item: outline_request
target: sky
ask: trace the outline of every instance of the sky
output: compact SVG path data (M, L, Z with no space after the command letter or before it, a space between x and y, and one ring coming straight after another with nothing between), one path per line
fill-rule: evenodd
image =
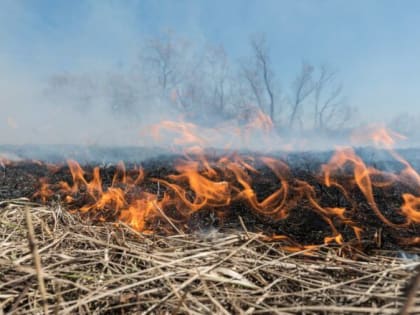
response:
M388 120L400 113L420 114L420 102L418 92L420 84L420 2L412 0L399 1L381 0L346 1L336 0L224 0L123 0L119 1L109 0L1 0L0 5L0 87L2 91L0 110L18 100L31 98L31 93L53 74L65 72L91 72L130 66L138 56L144 40L169 29L181 35L200 42L209 42L223 45L232 59L237 60L249 54L249 40L251 35L264 33L272 54L277 75L282 85L287 85L303 60L319 65L326 63L338 69L346 97L350 104L359 108L363 120ZM29 106L25 109L35 115L43 115Z

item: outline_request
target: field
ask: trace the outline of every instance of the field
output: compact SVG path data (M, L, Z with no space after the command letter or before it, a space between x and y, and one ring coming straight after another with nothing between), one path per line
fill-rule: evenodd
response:
M113 215L100 216L74 211L57 194L44 204L34 195L39 187L39 179L48 175L55 180L71 181L69 169L64 165L52 173L50 164L26 161L4 164L0 186L0 312L7 314L39 313L58 314L106 314L138 312L148 314L365 314L416 314L420 312L419 293L420 277L418 237L419 225L412 224L403 230L390 228L373 215L366 215L368 207L359 192L350 190L362 210L351 219L364 227L363 239L357 240L347 225L333 221L345 239L340 243L323 241L330 231L322 218L307 212L308 204L299 203L286 220L274 222L240 204L233 203L223 220L212 220L214 213L203 211L180 223L167 213L151 223L153 230L137 231ZM318 165L312 155L309 160L302 157L292 165L292 175L318 187L324 203L341 202L334 192L315 185L317 177L311 173ZM163 177L172 172L173 156L146 161L142 164L149 173ZM390 192L375 192L379 208L391 208L400 202L396 193L404 186ZM275 186L276 180L265 173L264 179L255 178L255 186L262 197ZM115 167L103 165L101 169L104 185L111 181ZM87 199L81 192L79 198L72 206L82 206ZM144 189L155 190L155 184L144 182ZM93 168L88 165L83 168L89 175ZM288 237L279 237L280 232ZM127 174L131 164L127 163ZM400 241L410 239L411 243Z
M1 203L0 231L1 239L1 263L0 305L4 313L56 313L103 314L137 312L155 313L212 314L289 314L293 313L312 314L397 314L403 307L408 296L415 297L414 279L419 263L408 254L402 255L395 252L376 250L366 254L346 246L320 246L316 249L291 253L283 250L281 244L265 240L263 235L240 230L201 234L162 236L141 234L126 226L109 224L94 226L84 223L76 216L68 214L59 207L41 207L20 199ZM420 305L411 307L409 314L420 313ZM34 231L28 238L28 220ZM25 220L25 212L31 219Z

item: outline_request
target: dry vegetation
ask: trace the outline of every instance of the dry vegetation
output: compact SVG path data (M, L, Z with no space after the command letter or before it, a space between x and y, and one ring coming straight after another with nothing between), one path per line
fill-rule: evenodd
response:
M205 234L164 236L140 234L126 226L109 224L93 226L66 212L59 205L47 207L31 203L23 199L0 202L0 313L4 313L99 314L143 312L147 314L296 314L420 314L420 308L418 271L420 264L418 260L398 257L396 253L380 251L364 254L345 245L341 247L321 246L312 252L287 253L279 242L267 242L262 235L248 232L245 226L243 231L219 232L213 231Z

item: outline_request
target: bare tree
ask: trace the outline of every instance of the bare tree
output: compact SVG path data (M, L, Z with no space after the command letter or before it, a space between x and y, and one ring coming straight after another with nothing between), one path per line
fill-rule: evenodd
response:
M258 73L255 68L252 68L244 67L243 70L244 75L251 89L253 96L258 107L263 111L264 111L263 100L261 83L258 78Z
M320 107L325 107L320 104L323 91L328 83L330 81L334 78L335 74L335 71L329 71L325 65L322 65L319 72L319 76L317 79L314 84L314 120L313 125L314 129L318 129L320 126L321 116L320 118L320 113L322 109L320 111Z
M102 78L69 75L57 76L51 80L50 95L67 93L68 98L74 97L82 109L86 109L104 95L116 113L126 113L134 117L133 113L138 112L143 100L158 99L163 108L178 111L187 119L192 119L197 122L210 124L235 117L240 121L246 122L255 118L256 113L269 116L272 123L283 121L291 130L297 127L312 127L319 130L338 128L350 120L354 109L344 105L341 86L337 81L337 72L326 66L317 68L303 61L299 72L292 83L290 93L285 101L276 85L273 65L271 60L267 43L262 35L251 40L252 55L247 61L234 65L239 67L233 70L223 46L194 45L168 31L161 36L148 40L142 52L141 61L134 72L138 77L130 77L128 72L114 72L106 75ZM290 106L290 115L280 116L281 104L287 102Z
M207 51L206 58L209 69L208 74L211 86L210 105L214 107L218 111L221 113L224 113L226 108L228 83L229 75L229 67L228 60L226 52L222 45L217 47L209 47Z
M202 68L204 56L197 56L196 47L186 40L169 31L164 33L160 36L149 40L141 56L142 66L145 75L154 78L158 88L156 92L158 97L175 106L180 112L186 116L191 117L195 116L203 106L204 93L203 70Z
M351 118L352 110L349 106L344 105L344 101L342 95L342 85L337 82L337 71L332 69L325 65L324 65L319 68L319 73L318 77L314 83L314 120L313 125L315 129L325 130L333 127L338 128L342 127Z
M301 68L300 72L296 77L292 85L291 115L289 121L290 128L294 128L297 121L302 129L304 123L304 118L308 118L308 112L305 117L303 110L306 107L313 106L313 110L312 124L313 129L322 130L337 129L341 128L350 121L356 110L352 107L345 105L342 93L342 85L338 81L337 71L325 65L322 66L317 69L309 63L303 62Z
M314 67L306 62L302 62L301 69L299 73L296 77L292 85L292 89L291 112L289 122L289 127L294 128L297 119L299 119L301 127L303 123L302 120L302 114L301 112L303 104L314 90L313 77Z
M172 32L168 31L163 33L160 37L149 39L141 56L143 66L145 66L148 73L156 76L157 83L163 91L165 93L177 87L183 80L185 68L185 58L183 53L187 50L190 45L186 40L176 37Z
M251 46L253 51L252 62L246 65L243 65L243 73L250 87L258 107L264 112L268 112L269 116L273 122L275 118L275 98L274 75L267 45L265 38L262 35L251 40Z

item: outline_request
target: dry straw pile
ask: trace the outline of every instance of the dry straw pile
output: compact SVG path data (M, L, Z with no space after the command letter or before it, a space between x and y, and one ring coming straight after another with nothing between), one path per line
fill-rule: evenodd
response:
M262 235L246 231L212 232L206 234L163 236L140 234L126 226L109 224L93 226L62 210L59 205L50 207L40 206L21 199L0 202L0 314L46 313L51 314L103 314L126 313L165 314L396 314L420 314L419 260L398 257L395 253L377 252L366 255L348 247L320 246L316 251L293 253L284 252L280 243L266 241Z

